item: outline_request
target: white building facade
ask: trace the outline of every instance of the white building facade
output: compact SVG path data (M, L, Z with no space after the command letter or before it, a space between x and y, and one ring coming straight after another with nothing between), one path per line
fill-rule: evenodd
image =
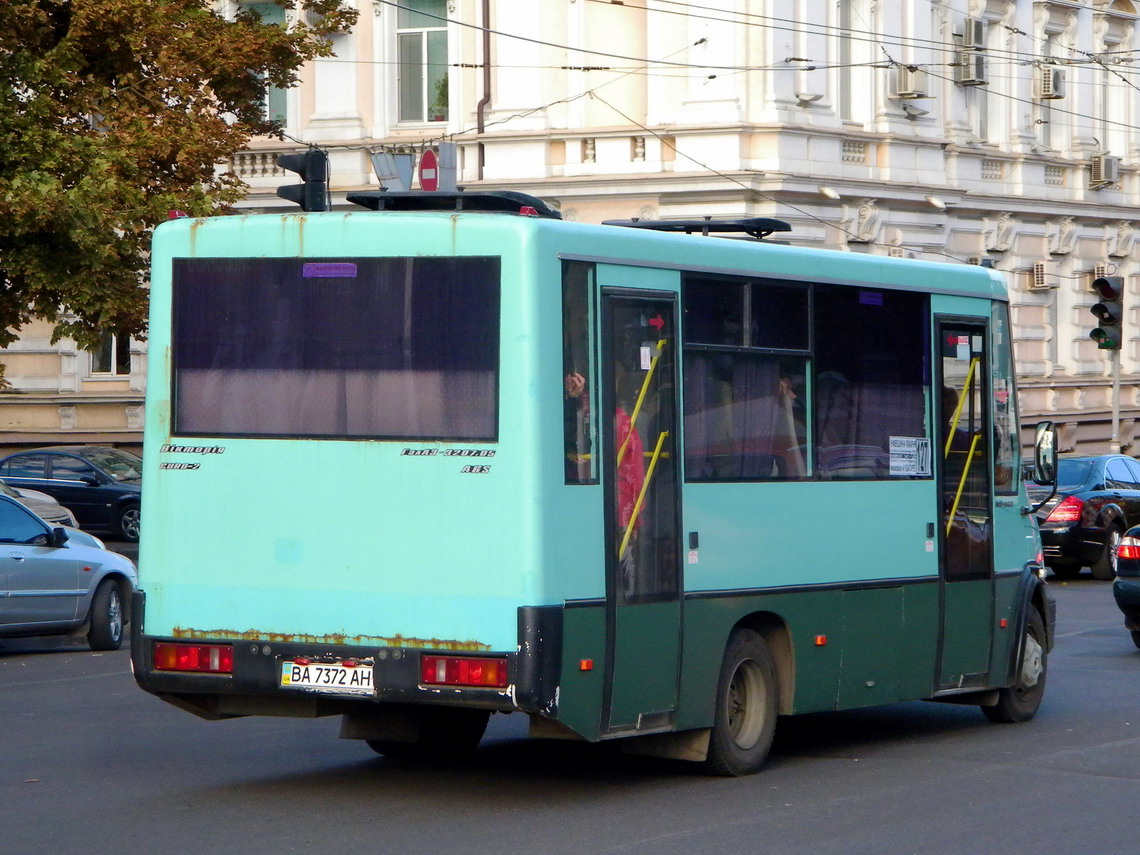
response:
M1059 421L1064 449L1104 452L1113 442L1111 356L1091 340L1094 275L1123 276L1125 307L1117 444L1130 449L1140 408L1140 249L1134 212L1140 200L1140 77L1131 64L1140 43L1138 8L1128 0L712 0L699 4L671 0L356 0L361 16L355 30L335 38L336 59L315 61L286 100L286 132L329 151L334 204L339 208L347 190L377 186L368 155L377 151L419 152L444 140L458 143L461 186L525 190L557 203L567 219L593 222L624 217L774 216L792 223L794 242L846 251L990 265L1007 274L1011 290L1025 423L1046 416ZM255 188L248 205L275 208L274 187L297 178L273 167L282 144L266 142L235 158L234 169Z

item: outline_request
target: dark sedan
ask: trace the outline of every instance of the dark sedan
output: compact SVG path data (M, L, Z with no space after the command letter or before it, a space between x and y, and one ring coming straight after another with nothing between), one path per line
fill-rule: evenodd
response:
M1112 580L1116 575L1117 551L1124 532L1140 522L1140 462L1126 455L1104 455L1092 457L1061 457L1058 462L1057 494L1037 512L1046 563L1059 578L1074 578L1084 566L1089 566L1095 579ZM1048 489L1038 488L1030 483L1030 495L1038 501L1048 494Z
M38 490L51 496L74 513L80 528L109 535L127 542L135 542L139 539L142 461L137 455L112 447L90 446L58 446L19 452L0 459L0 477L13 488Z

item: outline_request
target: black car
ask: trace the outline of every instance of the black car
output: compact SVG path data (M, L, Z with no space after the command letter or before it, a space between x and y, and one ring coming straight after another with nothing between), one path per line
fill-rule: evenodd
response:
M1046 563L1057 577L1074 578L1084 566L1089 566L1095 579L1111 580L1116 576L1117 552L1123 533L1140 522L1140 462L1126 455L1104 455L1088 457L1061 457L1058 462L1057 493L1037 513ZM1030 498L1040 502L1049 492L1030 482Z
M57 446L19 452L0 459L0 478L17 489L34 489L50 495L73 512L81 529L103 533L132 543L139 539L142 461L137 455L112 447L88 446Z
M1140 527L1128 530L1121 543L1118 553L1117 577L1113 585L1114 599L1124 615L1126 628L1131 632L1132 641L1140 649Z

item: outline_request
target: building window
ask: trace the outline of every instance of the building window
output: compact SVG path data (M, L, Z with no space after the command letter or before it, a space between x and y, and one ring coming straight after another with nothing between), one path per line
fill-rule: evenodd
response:
M91 357L91 375L128 376L131 370L130 355L130 336L125 333L108 333L104 334L100 344L90 351Z
M287 93L285 89L266 84L264 89L263 104L264 115L266 119L277 122L282 125L286 124L286 115ZM257 13L261 18L263 24L286 27L285 9L271 2L261 2L259 3L242 3L239 8L243 11L251 11Z
M448 71L446 12L446 0L404 0L397 12L399 122L448 121Z

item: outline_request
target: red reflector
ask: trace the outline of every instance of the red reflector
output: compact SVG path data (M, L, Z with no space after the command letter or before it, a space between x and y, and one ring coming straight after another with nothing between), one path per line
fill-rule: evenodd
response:
M228 645L217 645L157 642L154 646L154 662L156 670L207 673L224 673L228 674L233 672L233 648Z
M827 635L817 635L815 638L815 646L827 646Z
M589 671L593 670L594 666L594 661L591 659L581 659L579 665L579 669L582 671Z
M470 658L424 655L421 661L421 681L426 684L504 688L508 685L506 658Z
M1070 495L1063 500L1051 511L1045 522L1074 522L1080 519L1084 504L1083 500Z
M1118 559L1132 559L1130 560L1140 559L1140 538L1132 537L1124 537L1119 546L1117 554Z

